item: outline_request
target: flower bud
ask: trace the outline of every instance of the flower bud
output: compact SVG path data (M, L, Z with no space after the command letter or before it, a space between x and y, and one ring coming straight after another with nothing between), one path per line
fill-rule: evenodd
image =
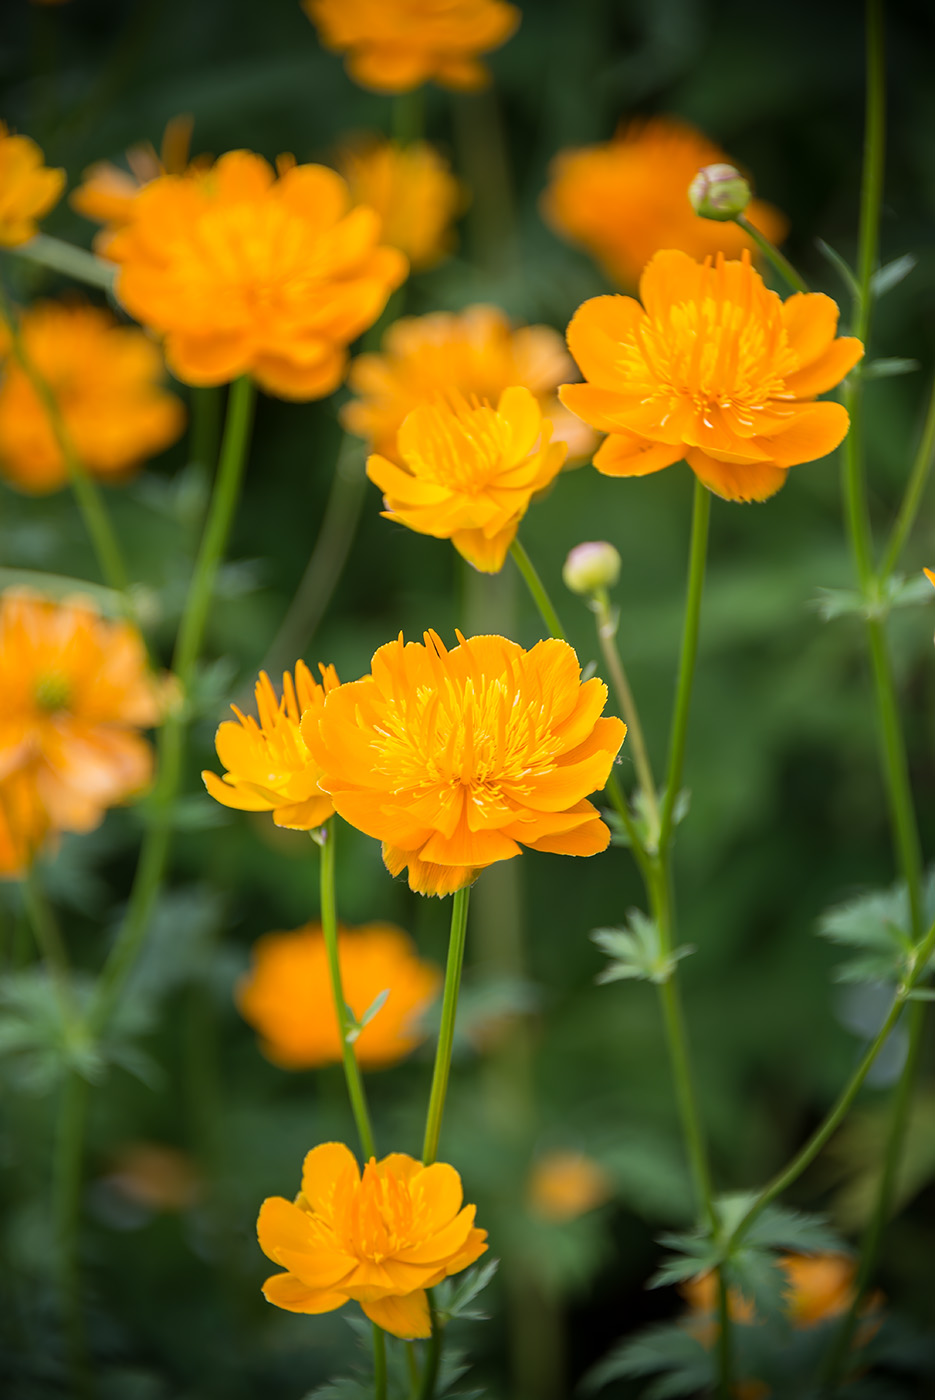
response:
M585 596L613 586L620 575L621 557L613 545L606 542L585 542L573 548L569 553L563 567L563 580L570 591Z
M730 221L743 212L751 200L752 193L749 183L734 166L723 163L716 163L701 168L691 182L688 189L688 197L694 211L701 217L719 221Z

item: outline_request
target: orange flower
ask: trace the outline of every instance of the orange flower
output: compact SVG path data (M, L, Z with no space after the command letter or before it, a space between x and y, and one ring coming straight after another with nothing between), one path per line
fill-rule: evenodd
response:
M746 234L733 222L717 223L694 214L688 199L688 186L701 167L727 161L723 151L687 123L666 116L623 127L611 142L560 153L551 166L550 183L542 197L542 211L548 223L565 239L582 247L603 266L610 280L627 287L635 286L646 263L660 248L678 249L698 259L721 252L732 258L754 247ZM747 217L770 241L779 242L785 235L787 220L771 206L755 199L746 210Z
M611 1184L606 1172L597 1162L580 1152L567 1150L557 1150L548 1153L537 1161L530 1176L528 1191L530 1208L533 1213L551 1222L559 1223L573 1220L606 1202L611 1197Z
M29 137L10 134L6 125L0 120L0 247L17 246L30 240L37 233L37 223L59 200L65 184L65 170L45 167L42 149Z
M458 313L438 312L396 321L384 334L381 353L360 355L352 363L347 383L359 397L342 408L341 419L347 430L369 441L377 453L398 462L397 433L408 413L418 405L463 399L494 405L506 387L522 384L536 396L545 416L552 422L555 440L567 442L572 459L589 457L597 438L594 433L558 403L555 389L574 374L574 366L557 331L545 326L512 328L507 316L496 307L476 304Z
M22 314L20 324L23 347L28 360L54 394L69 441L86 470L102 479L120 479L176 440L184 427L185 413L179 400L163 388L164 365L159 351L142 331L118 323L109 311L85 304L36 303ZM65 461L46 408L21 365L10 354L0 386L0 473L23 491L39 494L57 490L68 481Z
M125 1143L117 1152L105 1180L106 1185L116 1191L128 1201L153 1211L176 1212L186 1211L197 1203L202 1193L202 1184L194 1162L188 1155L178 1149L163 1144L141 1141Z
M458 552L481 572L499 572L533 495L547 486L561 470L566 451L565 443L550 443L551 424L543 420L538 403L528 389L516 386L503 391L496 410L486 406L449 406L443 403L415 408L404 421L397 438L403 468L376 454L367 459L367 476L384 491L385 515L417 532L451 540Z
M419 141L405 147L378 136L347 145L338 153L337 167L347 182L353 202L374 208L382 220L382 240L406 254L413 271L420 271L435 265L453 250L455 239L451 227L465 203L463 187L451 172L449 164L432 145Z
M128 624L102 620L88 600L74 599L58 604L21 592L7 592L0 602L0 779L17 772L29 778L53 830L87 832L99 824L106 809L146 787L152 775L152 752L137 730L156 724L161 716L161 701L155 679L148 673L144 646L138 632Z
M49 815L40 798L34 773L30 768L13 768L0 779L0 879L19 878L25 874L48 834L50 825ZM11 761L16 762L17 757L14 751Z
M274 1063L286 1069L313 1068L342 1061L342 1045L331 992L326 951L320 925L310 923L295 931L268 933L254 945L252 970L239 983L236 1000L241 1014L261 1034L263 1053ZM390 924L374 923L355 929L339 928L339 953L345 1001L358 1021L384 991L390 992L379 1012L364 1026L354 1044L358 1063L367 1068L391 1066L409 1054L423 1038L417 1021L438 990L442 976L435 965L420 960L410 936Z
M487 1249L485 1231L474 1228L475 1206L464 1206L460 1176L452 1166L440 1162L428 1166L399 1152L366 1164L362 1178L354 1155L341 1143L329 1142L312 1149L305 1158L301 1191L294 1203L278 1196L265 1200L256 1225L262 1252L288 1271L268 1278L262 1289L269 1303L294 1312L314 1314L336 1310L351 1298L360 1302L366 1316L387 1332L406 1339L430 1336L431 1327L426 1290L470 1265Z
M383 842L383 860L394 876L407 867L412 890L444 896L470 883L484 866L518 855L522 846L570 855L593 855L606 848L611 834L586 796L604 785L627 728L618 718L600 718L608 688L597 678L581 684L578 660L567 643L549 638L527 651L500 636L458 637L460 645L449 652L435 633L426 633L424 645L397 640L380 648L373 657L371 675L332 691L321 708L305 715L302 732L322 771L319 782L346 821Z
M296 662L295 683L290 672L283 673L283 696L278 702L268 675L262 671L255 687L258 721L232 706L238 722L224 721L216 732L216 749L222 765L228 770L221 779L210 770L201 773L209 794L225 806L246 811L272 811L275 825L307 831L319 826L333 815L332 801L318 787L320 771L305 742L299 725L304 713L320 709L328 692L340 685L334 667L320 665L321 685L315 681L304 661Z
M188 166L193 120L188 114L170 119L166 126L158 155L149 142L131 148L125 153L130 170L124 170L108 161L99 161L84 171L82 184L71 193L69 201L74 210L87 219L106 226L95 238L93 245L97 254L106 256L114 231L131 221L134 200L144 186L163 174L182 174ZM199 157L193 168L203 167L211 162Z
M856 1270L855 1262L850 1256L832 1253L814 1255L790 1254L778 1256L776 1263L788 1280L784 1293L786 1317L797 1327L807 1328L844 1313L853 1301ZM680 1291L694 1313L714 1314L717 1304L717 1283L714 1273L706 1273L681 1285ZM728 1303L731 1320L748 1325L755 1321L755 1313L752 1303L734 1290L730 1290Z
M490 74L476 56L502 46L511 36L521 22L519 9L500 0L302 0L303 9L317 28L321 44L334 52L347 53L346 66L351 77L362 86L381 92L402 92L411 90L430 80L456 90L475 90L488 84Z
M684 253L668 250L656 254L643 273L639 289L644 306L626 296L600 296L582 304L568 328L568 343L587 381L560 389L561 401L593 426L610 434L593 458L596 469L609 476L638 476L657 471L684 458L706 488L731 501L764 500L780 489L790 466L825 456L841 443L850 423L846 410L835 402L815 402L815 396L837 385L864 353L857 338L835 338L839 308L822 294L793 295L784 303L764 285L745 252L740 262L696 263Z
M195 385L219 384L248 373L265 389L284 398L306 400L330 394L343 379L349 343L379 316L391 291L405 279L407 262L398 250L379 246L380 216L363 205L350 210L347 185L336 172L317 165L287 165L279 179L265 160L247 151L233 151L207 170L156 178L132 202L130 223L115 233L107 253L120 264L116 284L118 298L133 315L165 336L167 362L179 379Z

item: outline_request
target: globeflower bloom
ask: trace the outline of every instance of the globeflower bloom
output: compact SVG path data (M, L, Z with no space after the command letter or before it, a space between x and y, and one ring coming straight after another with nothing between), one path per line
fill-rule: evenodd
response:
M182 432L186 416L180 400L163 387L164 367L159 350L140 329L119 324L110 312L87 304L34 303L20 318L22 345L28 362L50 388L58 406L65 433L79 460L90 474L104 480L123 479L142 463L172 444ZM69 481L66 462L46 408L29 377L7 345L8 356L0 386L0 474L24 491L39 494L57 490Z
M495 410L484 405L449 407L445 404L415 408L402 424L397 440L403 467L375 454L367 460L367 476L384 491L385 515L419 533L450 539L459 553L481 572L499 572L534 493L544 489L560 471L566 455L565 443L550 443L551 424L543 420L537 401L527 389L515 386L504 391Z
M347 382L357 397L340 411L345 429L369 441L375 452L398 463L397 434L406 416L419 405L464 400L494 405L507 387L522 385L536 397L544 415L552 423L555 441L566 441L573 460L590 456L597 436L558 402L557 387L574 375L575 368L559 333L544 325L514 328L501 309L479 303L457 313L439 312L397 320L384 334L380 353L363 354L352 361Z
M451 226L466 202L463 187L452 173L449 164L433 146L423 140L406 146L379 137L347 145L338 153L337 166L348 185L353 202L373 208L381 218L381 236L384 242L404 253L413 271L422 271L442 261L454 248L455 240Z
M595 1161L583 1153L572 1150L556 1150L543 1155L533 1167L528 1184L528 1204L534 1214L553 1223L563 1223L573 1220L605 1203L612 1196L612 1187L607 1172Z
M0 879L19 878L26 874L33 859L41 848L49 832L50 824L49 814L40 798L33 772L28 768L14 768L0 779Z
M397 93L411 90L432 79L450 89L472 91L486 86L490 75L477 56L502 46L520 24L520 10L502 0L302 0L303 8L316 27L322 46L345 55L348 74L360 85L380 92Z
M410 888L424 894L444 895L470 884L484 866L519 855L521 847L572 855L594 855L607 847L611 834L586 795L604 786L627 729L620 719L601 717L608 689L598 678L581 683L577 656L567 643L549 638L527 651L501 636L462 637L450 652L431 631L422 643L404 643L402 636L375 652L370 675L332 691L321 709L306 714L302 732L321 770L320 784L347 822L383 842L383 860L393 875L407 868Z
M661 117L623 127L610 142L559 153L551 165L550 182L540 204L546 221L566 240L585 249L603 268L611 281L628 288L636 285L645 265L659 249L677 249L699 259L719 253L736 259L745 248L756 253L750 238L734 223L716 223L695 213L689 202L688 187L700 169L729 159L716 145L689 124L670 117ZM746 209L746 218L773 243L783 240L787 226L784 216L765 202L754 199Z
M282 1068L296 1070L342 1062L342 1043L331 991L326 950L320 924L310 924L290 932L274 932L261 937L253 948L251 969L239 983L236 1000L242 1016L260 1033L262 1053ZM390 992L380 1010L364 1025L354 1044L356 1059L363 1068L386 1068L406 1057L423 1039L418 1020L435 996L442 980L439 968L419 958L412 940L400 929L388 924L374 923L355 929L339 927L338 944L344 999L358 1022L383 992Z
M13 247L29 241L37 233L37 223L59 200L65 184L65 170L45 167L43 152L30 137L10 134L6 125L0 120L0 247Z
M762 282L745 252L740 261L697 262L675 250L657 253L639 282L642 304L626 296L600 296L582 304L568 328L568 344L587 381L561 388L562 402L586 421L609 434L594 457L595 468L609 476L641 476L684 459L706 488L730 501L761 501L781 489L790 466L823 457L839 445L848 430L849 416L841 404L815 401L815 396L837 385L864 353L857 338L836 336L838 307L827 295L795 294L784 302Z
M307 831L321 825L334 814L333 804L318 786L319 768L309 752L300 727L303 714L320 710L327 693L340 685L333 666L320 666L321 683L316 682L305 663L299 660L295 669L295 681L289 671L283 673L283 694L278 700L268 675L261 671L255 690L258 719L243 714L237 706L231 706L238 720L221 722L216 734L217 755L226 771L222 778L209 770L201 773L209 794L223 805L240 810L272 812L275 825Z
M351 209L347 184L336 172L317 165L287 165L278 179L266 160L247 151L232 151L207 170L157 178L143 188L131 205L131 220L114 234L107 254L120 265L114 290L129 313L164 336L167 362L175 376L192 385L220 384L247 373L272 394L295 400L319 398L333 391L344 377L348 344L379 316L392 290L404 280L408 265L399 250L379 245L380 218L364 205Z
M305 1158L301 1190L294 1203L280 1197L268 1198L262 1205L256 1227L262 1252L287 1271L268 1278L262 1289L269 1303L294 1312L313 1314L333 1311L351 1299L359 1301L367 1317L388 1332L405 1339L429 1337L431 1326L426 1290L470 1265L487 1249L485 1232L474 1227L475 1206L464 1206L460 1176L452 1166L440 1162L425 1167L407 1154L393 1153L378 1162L372 1157L361 1174L356 1160L344 1144L329 1142L312 1149Z
M129 169L124 169L108 161L97 162L84 171L82 184L71 193L69 201L73 209L87 219L105 226L95 237L93 245L99 255L106 256L114 232L132 220L134 202L142 187L164 174L182 174L188 167L193 120L189 115L171 118L165 128L159 153L148 142L129 148L125 154ZM211 162L199 157L192 169L206 166Z

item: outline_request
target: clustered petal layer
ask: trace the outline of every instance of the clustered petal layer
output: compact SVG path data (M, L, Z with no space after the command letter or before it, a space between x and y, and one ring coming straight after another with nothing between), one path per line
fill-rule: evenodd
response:
M268 1278L262 1291L270 1303L293 1312L314 1314L335 1310L351 1299L359 1301L366 1315L382 1329L402 1338L429 1337L431 1328L426 1289L473 1263L486 1249L486 1232L474 1227L475 1206L464 1206L460 1176L454 1168L442 1162L427 1166L401 1152L367 1162L362 1177L356 1160L345 1145L332 1142L315 1147L305 1158L301 1191L294 1203L277 1196L263 1202L257 1224L258 1240L265 1254L287 1271Z
M637 476L655 472L684 458L705 487L731 501L760 501L774 494L784 484L789 466L823 457L839 445L848 430L847 410L834 402L815 402L815 396L836 386L864 353L859 339L836 336L838 307L827 295L798 293L784 302L766 287L745 253L740 261L697 262L679 251L662 251L650 261L639 284L642 303L625 296L602 296L583 303L568 328L568 344L587 382L563 387L559 393L566 406L608 436L594 457L595 468L609 476Z
M265 160L247 151L233 151L224 156L210 169L157 178L144 187L130 205L130 220L108 243L108 255L120 264L115 293L133 316L164 335L167 362L179 379L194 385L219 384L248 373L270 393L299 401L332 393L344 376L348 344L379 316L392 290L406 278L407 261L397 249L379 245L380 218L364 205L351 209L347 183L334 171L318 165L287 165L279 179Z
M30 137L10 134L6 125L0 121L0 247L17 246L30 240L37 233L37 223L58 201L65 186L65 170L45 167L43 152Z
M397 446L402 466L376 454L367 460L367 474L383 491L387 518L398 521L417 532L451 540L458 552L481 572L499 572L533 495L547 487L560 471L566 455L565 443L550 443L551 424L543 420L539 405L527 388L515 387L504 390L495 411L492 407L440 404L415 408L399 430Z
M321 709L306 715L302 730L321 771L320 784L349 824L382 841L384 861L393 875L407 869L411 889L441 896L469 884L481 868L519 854L521 846L569 855L594 855L607 847L611 834L586 796L604 786L627 729L618 718L601 718L608 688L596 678L582 684L576 654L565 642L548 639L528 651L500 636L459 637L460 645L448 651L435 633L427 633L423 644L396 641L381 647L373 657L371 674L330 693Z
M352 200L374 209L381 218L381 240L405 254L413 271L422 271L437 264L453 250L455 241L452 225L466 201L462 185L452 173L449 164L433 146L423 140L404 146L379 136L358 141L341 149L336 162L340 172L347 181Z
M216 733L216 750L226 771L222 778L207 770L201 774L210 795L224 805L238 810L272 812L275 825L307 831L322 824L333 815L333 804L317 785L320 771L303 738L300 723L305 712L315 713L322 707L326 695L340 684L333 666L320 666L321 683L316 682L304 661L296 663L294 683L291 672L283 672L283 694L278 700L268 675L262 671L254 689L258 719L243 714L237 706L231 706L238 720L222 722Z
M69 196L70 205L83 217L105 226L95 237L93 247L100 256L107 256L111 240L115 231L132 220L134 202L143 187L162 175L183 173L189 166L189 153L193 122L192 116L182 115L170 119L165 128L159 153L148 142L127 149L126 158L129 169L124 169L108 161L97 162L83 172L82 182ZM192 170L209 166L210 158L200 157L192 163Z

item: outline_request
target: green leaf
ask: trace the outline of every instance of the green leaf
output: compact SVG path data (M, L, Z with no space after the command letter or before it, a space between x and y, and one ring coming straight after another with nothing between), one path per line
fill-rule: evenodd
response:
M665 953L662 948L660 932L656 922L637 909L631 909L627 916L627 925L623 928L609 928L594 930L590 937L612 960L597 978L597 982L603 984L618 980L640 979L662 984L670 978L679 961L695 950L689 946L684 946Z
M860 288L855 274L845 259L830 245L819 237L815 240L817 248L839 275L852 298L856 301L860 296Z
M818 931L821 936L840 945L860 950L859 956L851 958L836 969L836 980L844 982L874 982L897 983L906 975L911 963L913 944L909 933L910 913L905 886L900 882L888 890L868 892L829 910L819 920Z
M677 1324L665 1323L647 1329L636 1336L617 1345L610 1353L587 1372L580 1385L583 1393L595 1393L614 1380L638 1378L665 1371L665 1389L660 1390L658 1382L653 1391L657 1396L690 1395L707 1390L714 1380L713 1354L687 1329Z
M745 1237L750 1244L803 1253L846 1252L846 1247L839 1236L822 1216L794 1210L774 1203L764 1209L751 1226Z
M862 367L861 372L865 379L876 379L900 376L917 371L921 367L919 361L911 358L891 357L887 358L878 358L865 362Z
M905 279L916 267L918 260L913 254L904 254L876 270L871 277L870 284L871 293L874 298L879 299Z
M499 1268L499 1259L489 1259L483 1264L470 1268L454 1280L446 1280L434 1289L433 1296L439 1316L444 1324L456 1317L465 1320L485 1320L489 1314L470 1306L487 1287Z

